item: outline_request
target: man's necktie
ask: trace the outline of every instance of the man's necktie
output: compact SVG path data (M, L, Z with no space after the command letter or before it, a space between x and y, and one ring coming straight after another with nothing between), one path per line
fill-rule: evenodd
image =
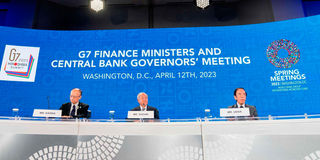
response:
M242 106L240 106L240 108L245 108Z
M75 116L75 112L76 110L75 105L72 105L72 110L70 115L73 116Z

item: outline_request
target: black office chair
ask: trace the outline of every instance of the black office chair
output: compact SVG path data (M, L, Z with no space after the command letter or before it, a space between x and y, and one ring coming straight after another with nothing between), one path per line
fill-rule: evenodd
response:
M91 110L88 110L87 119L91 118Z

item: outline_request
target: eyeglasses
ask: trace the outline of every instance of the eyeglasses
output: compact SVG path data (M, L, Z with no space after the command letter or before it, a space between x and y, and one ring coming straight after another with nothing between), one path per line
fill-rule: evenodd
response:
M78 96L70 95L71 98L79 98L81 96Z

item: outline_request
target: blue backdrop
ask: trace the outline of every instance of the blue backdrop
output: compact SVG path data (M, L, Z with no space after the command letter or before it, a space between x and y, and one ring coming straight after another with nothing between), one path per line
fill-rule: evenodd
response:
M257 106L259 116L276 115L312 114L319 113L318 108L319 88L320 32L317 28L320 24L320 16L311 17L279 22L241 26L185 28L117 30L77 31L53 31L24 29L0 27L0 51L4 51L7 45L39 47L40 49L36 73L35 82L0 81L1 90L0 111L1 116L11 116L11 108L19 108L22 116L31 116L34 108L48 109L57 109L64 103L69 101L70 90L77 87L83 90L82 102L89 104L92 112L92 118L107 118L109 110L115 110L115 118L125 118L128 110L138 105L136 95L140 92L146 92L149 96L149 104L159 109L161 118L189 118L202 117L206 108L210 108L215 116L219 116L219 110L235 103L233 96L234 89L238 87L244 87L248 94L246 103ZM99 51L110 52L127 52L127 55L121 56L115 54L108 56L100 57ZM155 50L161 53L156 55L150 53ZM122 62L117 66L114 62ZM64 63L70 63L71 67ZM277 67L278 63L282 68Z

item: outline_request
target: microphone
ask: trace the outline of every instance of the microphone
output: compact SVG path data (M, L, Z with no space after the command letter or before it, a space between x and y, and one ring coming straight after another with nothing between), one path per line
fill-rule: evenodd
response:
M48 108L49 110L50 108L50 101L49 96L47 96Z

